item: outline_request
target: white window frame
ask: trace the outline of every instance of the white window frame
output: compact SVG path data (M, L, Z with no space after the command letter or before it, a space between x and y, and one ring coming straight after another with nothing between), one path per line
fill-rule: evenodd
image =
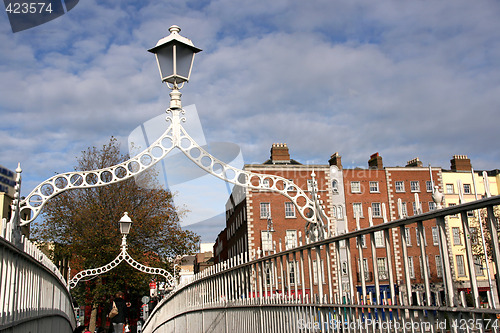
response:
M446 194L454 194L454 184L447 183L445 187L446 187Z
M386 280L390 277L388 275L387 262L387 258L383 257L379 258L377 258L378 277L381 280Z
M384 231L378 231L374 233L375 244L376 248L381 248L385 247L385 242Z
M414 261L412 256L409 256L408 259L408 265L410 273L410 278L414 279L415 277Z
M431 228L432 231L433 245L437 246L438 244L439 246L439 238L438 227L436 226Z
M472 194L471 187L471 185L469 184L463 184L463 193L466 194Z
M440 254L435 256L436 268L436 273L437 277L442 277L443 271L442 263Z
M286 230L285 242L285 246L286 250L288 250L297 247L297 230L292 230L288 229L290 230Z
M429 202L428 203L429 211L437 210L436 209L437 207L435 202L433 201Z
M426 181L426 191L429 192L433 192L433 190L432 181Z
M372 217L382 217L381 204L382 203L374 202L371 204L372 212Z
M415 227L416 233L416 245L419 246L420 246L420 240L418 228L419 227ZM427 246L426 235L425 231L425 227L424 226L423 230L424 246Z
M333 194L339 194L338 185L338 180L334 179L331 184L332 184L332 190Z
M404 181L395 181L395 192L401 193L406 191L405 190Z
M272 232L271 232L267 230L261 230L261 241L262 251L272 251L274 250L273 245L273 237Z
M380 193L379 188L379 182L377 181L370 181L369 184L369 189L370 193Z
M266 219L270 217L271 215L271 204L268 202L261 202L260 205L260 219Z
M300 285L300 271L298 268L299 263L296 261L290 261L288 264L288 273L289 277L290 285Z
M358 202L354 202L356 203L353 203L353 209L354 219L356 216L356 212L360 213L359 214L359 218L363 218L363 212L362 203Z
M462 245L460 232L460 228L458 227L452 227L452 233L453 241L453 245Z
M466 276L465 262L464 255L456 255L455 257L457 269L457 276L462 277Z
M361 193L361 185L360 181L351 181L350 184L351 189L351 193Z
M411 192L420 192L420 185L419 181L410 181L410 186Z
M295 207L295 205L291 202L285 202L285 218L296 218Z
M337 208L337 219L339 220L344 218L343 209L342 205L339 205Z
M409 227L405 227L406 244L408 248L409 245L410 246L412 246L411 237L411 231Z

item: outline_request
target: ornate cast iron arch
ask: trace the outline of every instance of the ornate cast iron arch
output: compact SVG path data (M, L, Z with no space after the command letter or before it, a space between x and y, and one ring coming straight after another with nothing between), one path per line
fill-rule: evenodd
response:
M169 108L166 112L171 114L165 118L171 123L167 129L156 141L143 151L129 160L108 168L89 171L78 171L55 175L38 185L21 203L21 216L31 216L25 220L21 220L21 225L30 224L40 213L42 208L49 199L67 190L89 188L108 185L129 179L149 169L168 154L174 148L178 148L193 162L208 173L233 184L256 189L276 192L288 198L296 207L300 214L307 222L306 230L318 229L315 239L324 237L325 229L328 219L318 201L316 190L312 190L312 199L299 187L291 181L279 176L253 173L233 167L211 155L195 142L183 127L181 123L187 120L181 116L185 111L181 109Z

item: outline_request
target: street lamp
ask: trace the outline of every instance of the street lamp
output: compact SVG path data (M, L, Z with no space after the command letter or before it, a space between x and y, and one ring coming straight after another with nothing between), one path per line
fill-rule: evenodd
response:
M126 211L119 222L120 230L122 237L121 252L116 258L109 263L103 266L82 271L76 274L69 282L70 288L74 288L82 278L90 279L94 276L106 273L114 268L124 261L134 268L145 273L150 274L160 275L164 277L167 283L167 285L172 287L176 285L175 278L170 273L163 269L150 267L143 265L136 261L128 254L126 238L130 231L131 226L133 222Z
M166 82L169 87L172 91L170 94L171 98L170 108L180 109L181 105L180 98L181 94L179 91L182 87L184 83L189 81L190 76L195 54L202 50L195 47L191 40L180 35L179 33L181 29L178 26L174 25L169 28L170 35L161 39L157 42L156 46L147 51L155 54L162 82Z
M122 235L122 243L121 245L122 249L126 249L127 245L126 242L126 238L130 231L131 225L132 225L132 221L129 216L127 212L125 212L119 222L120 230L120 231Z
M120 231L122 235L128 235L132 224L132 221L128 215L128 214L126 211L123 216L120 220L119 223L120 227Z

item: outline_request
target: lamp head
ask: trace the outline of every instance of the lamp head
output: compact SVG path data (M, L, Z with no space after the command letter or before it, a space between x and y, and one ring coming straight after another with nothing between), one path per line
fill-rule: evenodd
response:
M174 25L169 28L170 35L159 40L155 47L148 50L150 52L154 53L156 57L162 81L170 83L176 86L181 83L189 81L190 76L195 54L202 50L196 47L195 47L191 40L180 35L179 33L181 29L178 26Z
M131 227L132 221L128 215L128 214L126 211L123 216L120 220L119 223L120 227L120 231L122 235L128 235Z

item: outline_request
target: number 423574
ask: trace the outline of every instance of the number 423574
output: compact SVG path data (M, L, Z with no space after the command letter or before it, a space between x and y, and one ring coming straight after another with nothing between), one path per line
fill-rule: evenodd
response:
M52 13L51 3L37 2L39 3L29 2L15 2L13 3L9 3L6 8L6 12L13 14L21 14Z

